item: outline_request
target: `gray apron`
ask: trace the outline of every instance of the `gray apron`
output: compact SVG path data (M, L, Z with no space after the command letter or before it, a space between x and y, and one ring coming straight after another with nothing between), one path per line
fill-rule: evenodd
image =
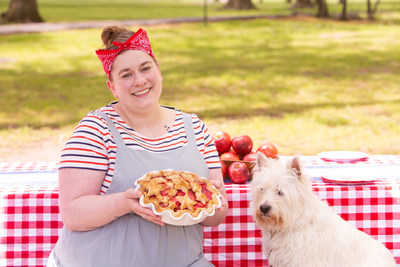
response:
M175 226L171 225L159 226L143 219L139 216L132 213L118 218L104 226L90 231L80 232L70 231L64 227L57 243L52 253L59 266L73 267L77 266L88 267L107 267L111 266L120 267L130 266L179 267L185 267L190 266L195 267L214 266L203 257L203 233L201 225L183 226ZM117 147L115 170L111 185L106 194L122 192L134 186L134 181L149 171L167 169L173 169L194 172L205 178L209 179L209 171L203 157L199 152L196 143L191 116L187 114L183 115L188 144L185 146L171 151L154 153L142 150L133 150L127 147L114 124L105 113L95 112L106 120Z

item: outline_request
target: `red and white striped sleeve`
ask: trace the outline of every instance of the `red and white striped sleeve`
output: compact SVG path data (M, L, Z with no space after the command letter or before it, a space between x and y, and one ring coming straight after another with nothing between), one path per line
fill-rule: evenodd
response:
M216 169L221 168L220 160L215 146L211 136L209 130L202 120L201 120L194 114L192 114L192 119L196 138L197 146L200 152L203 156L206 163L209 169Z
M109 167L110 153L110 146L115 146L112 140L111 135L105 122L98 115L90 114L83 118L75 129L74 132L67 142L61 154L60 169L65 168L75 168L96 170L103 171L107 171Z

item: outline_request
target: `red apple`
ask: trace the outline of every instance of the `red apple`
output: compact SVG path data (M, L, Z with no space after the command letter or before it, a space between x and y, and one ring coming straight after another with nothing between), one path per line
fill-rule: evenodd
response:
M240 184L245 183L248 181L250 174L249 169L248 169L246 164L242 162L234 162L229 166L228 170L229 176L233 183L237 183Z
M224 153L229 151L231 147L231 138L229 134L225 132L221 131L219 131L213 135L213 140L217 151L220 155Z
M242 135L232 138L231 143L233 149L238 155L243 156L251 152L253 147L253 142L249 135Z
M240 160L240 158L236 153L232 152L229 151L224 153L220 156L220 160L225 160L236 161Z
M226 177L228 173L228 169L227 164L223 161L222 160L220 161L221 165L221 170L223 178L224 178Z
M266 156L272 158L277 158L278 156L278 151L276 147L273 143L267 142L263 144L257 149L257 152L261 152Z
M244 156L242 160L245 161L255 162L256 158L256 153L252 151L252 152L249 153Z

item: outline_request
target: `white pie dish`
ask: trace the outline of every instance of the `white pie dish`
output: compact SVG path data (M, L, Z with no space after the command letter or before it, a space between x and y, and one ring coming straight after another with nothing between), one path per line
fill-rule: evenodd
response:
M198 215L199 216L193 217L190 213L184 212L181 216L177 217L173 216L170 210L165 210L161 212L156 211L153 203L144 204L144 196L142 195L139 200L140 205L147 208L151 209L154 213L161 216L163 222L167 224L175 225L180 226L187 226L196 224L200 223L206 219L206 218L215 214L215 210L222 206L221 197L220 193L217 197L218 203L213 205L213 209L211 213L203 209ZM137 182L145 178L147 174L151 173L160 172L158 171L152 171L147 173L135 181L135 190L139 190L140 186ZM172 169L161 170L164 171L172 171ZM191 171L186 173L192 173ZM206 178L201 177L204 179Z

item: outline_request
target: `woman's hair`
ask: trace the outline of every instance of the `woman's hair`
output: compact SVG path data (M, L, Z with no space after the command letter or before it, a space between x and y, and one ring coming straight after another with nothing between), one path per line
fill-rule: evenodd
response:
M104 45L105 49L109 50L119 48L113 44L114 41L118 42L123 43L129 39L135 32L126 28L122 26L111 26L104 28L102 33L101 36L102 41Z

